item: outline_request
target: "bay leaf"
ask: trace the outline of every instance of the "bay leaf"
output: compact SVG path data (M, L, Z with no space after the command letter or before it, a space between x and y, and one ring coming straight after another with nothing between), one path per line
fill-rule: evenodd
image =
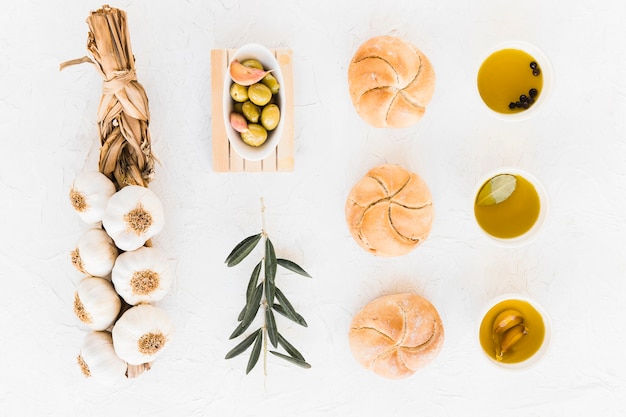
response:
M476 199L476 204L484 206L498 204L508 199L516 189L517 178L511 174L499 174L490 179L488 182L483 185Z

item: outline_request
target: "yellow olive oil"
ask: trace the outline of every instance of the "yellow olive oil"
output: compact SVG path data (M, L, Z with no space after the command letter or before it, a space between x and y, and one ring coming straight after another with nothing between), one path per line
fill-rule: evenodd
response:
M539 98L543 85L543 75L537 62L530 54L518 49L508 48L493 53L484 61L479 70L477 79L478 89L482 99L488 107L497 112L505 114L517 113L526 110Z
M482 348L488 356L496 360L498 348L497 344L498 338L494 340L493 327L496 316L507 309L514 309L520 312L524 319L523 324L527 329L527 333L517 342L501 357L500 362L509 364L518 363L526 360L533 356L540 348L544 342L546 329L544 321L540 313L527 301L515 299L508 299L498 303L489 310L485 315L481 323L479 331L479 340Z
M518 237L529 231L534 225L539 217L541 206L539 195L534 185L522 176L515 174L516 183L515 188L511 194L505 200L495 204L479 204L478 197L474 203L474 213L478 224L485 232L494 237L504 239L509 239ZM482 185L481 189L485 187L491 179Z

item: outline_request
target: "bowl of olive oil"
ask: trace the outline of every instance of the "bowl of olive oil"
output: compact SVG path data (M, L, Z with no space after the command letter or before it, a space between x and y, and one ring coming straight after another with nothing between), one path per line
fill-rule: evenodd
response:
M511 41L499 45L490 51L480 66L477 76L477 86L478 92L487 109L493 114L509 120L523 120L535 113L548 98L552 85L552 71L550 63L541 50L533 45L525 42L517 41Z
M536 236L544 224L548 209L548 201L546 193L541 184L532 174L516 168L501 168L490 173L481 180L474 195L473 210L476 222L483 234L495 243L501 246L514 247L530 243Z
M479 343L482 351L491 363L506 369L517 370L527 369L538 362L545 354L549 346L551 333L551 328L548 316L543 308L527 297L513 294L505 294L490 301L482 314L478 332Z

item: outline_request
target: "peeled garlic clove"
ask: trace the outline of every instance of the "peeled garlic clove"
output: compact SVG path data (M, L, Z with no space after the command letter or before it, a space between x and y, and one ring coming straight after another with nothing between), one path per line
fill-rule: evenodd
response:
M85 232L78 240L75 248L71 253L71 258L72 264L81 272L93 276L104 277L111 273L113 266L118 255L118 251L113 241L103 229L99 228L94 228Z
M95 277L85 277L80 282L75 293L74 302L74 313L81 322L93 330L104 330L111 326L119 314L121 307L121 301L112 284L112 283L103 278Z
M167 259L160 249L152 247L141 247L133 251L125 252L118 257L112 272L112 281L117 292L128 304L133 305L141 303L148 303L160 300L167 294L173 280L173 273Z
M114 348L117 355L131 365L137 365L153 361L170 341L173 330L173 323L165 310L148 304L141 304L127 310L116 322L112 332Z
M266 71L256 68L249 67L245 66L236 60L232 60L229 70L232 80L238 84L245 86L249 86L254 84L262 80L270 71Z
M244 132L248 130L248 125L246 120L244 116L241 114L234 112L230 114L230 123L234 130L240 133Z
M106 383L113 383L123 379L127 371L127 366L126 362L119 358L115 352L111 333L107 331L92 331L85 336L77 361L84 376L104 381Z
M131 185L123 188L112 196L108 201L105 214L102 220L104 228L114 241L116 246L125 251L132 251L144 245L147 240L161 231L164 225L164 216L162 204L156 194L147 188L135 185Z
M502 312L498 315L494 321L493 330L492 330L494 334L501 334L518 325L523 323L524 319L521 313L514 309L509 309Z
M73 182L69 195L70 202L73 208L84 222L89 223L97 223L102 220L108 200L116 191L114 183L110 179L100 172L96 171L86 171L77 176Z
M502 360L503 356L517 343L528 333L528 328L522 324L518 324L505 332L502 337L501 343L497 352L496 360Z

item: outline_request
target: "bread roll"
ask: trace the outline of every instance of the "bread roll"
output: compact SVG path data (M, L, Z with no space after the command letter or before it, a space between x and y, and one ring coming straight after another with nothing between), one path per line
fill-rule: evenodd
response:
M372 169L353 187L347 199L345 210L348 227L355 241L363 248L374 255L383 256L397 256L406 254L424 241L430 233L434 216L431 193L423 180L416 174L408 171L397 165L385 164Z
M406 378L432 361L438 354L443 346L444 336L443 326L437 310L429 301L415 294L395 294L381 297L369 303L354 317L349 334L350 347L353 355L362 366L385 378L394 379Z
M360 46L349 65L348 75L349 89L352 102L361 118L374 127L389 127L398 128L411 126L421 119L434 93L435 81L435 73L430 61L419 49L399 38L390 36L373 37Z

